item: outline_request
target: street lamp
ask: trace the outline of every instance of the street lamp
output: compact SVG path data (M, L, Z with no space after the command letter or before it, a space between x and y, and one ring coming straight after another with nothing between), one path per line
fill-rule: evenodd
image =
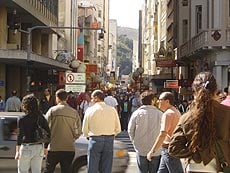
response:
M149 81L147 77L144 77L142 76L144 72L144 68L140 67L138 68L132 73L131 78L131 85L134 85L137 90L141 91L143 89L147 89L149 85Z

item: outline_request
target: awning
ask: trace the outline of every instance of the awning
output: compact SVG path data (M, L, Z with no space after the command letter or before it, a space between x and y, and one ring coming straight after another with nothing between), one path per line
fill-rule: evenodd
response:
M54 69L58 71L61 71L70 70L70 68L68 64L62 63L54 59L46 57L31 53L30 58L30 62L33 66L34 67L40 69ZM13 50L3 49L5 50L0 50L0 63L12 65L25 66L27 65L27 52L22 50Z

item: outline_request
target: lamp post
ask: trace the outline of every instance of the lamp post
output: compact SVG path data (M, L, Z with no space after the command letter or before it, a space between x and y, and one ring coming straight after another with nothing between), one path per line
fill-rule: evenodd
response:
M144 69L141 67L138 68L133 72L131 76L131 80L132 84L135 84L136 89L140 91L143 89L147 89L148 86L149 88L149 81L147 77L144 77L142 76L144 72Z

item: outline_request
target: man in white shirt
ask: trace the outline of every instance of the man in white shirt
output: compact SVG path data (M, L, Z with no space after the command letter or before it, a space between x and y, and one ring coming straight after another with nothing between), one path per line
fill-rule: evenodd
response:
M112 169L113 155L113 150L114 136L121 132L121 128L119 118L117 111L112 107L105 104L104 99L104 93L100 90L95 90L91 95L92 101L95 104L86 110L85 115L83 121L82 131L84 136L89 138L88 153L88 173L102 172L111 173Z
M88 108L89 107L93 105L93 102L92 104L90 96L88 93L85 93L84 97L83 95L83 101L81 103L79 109L80 107L80 116L83 121L84 115L85 113Z
M116 98L114 97L113 96L112 91L110 90L107 91L108 96L104 98L104 102L108 105L114 107L117 111L118 107L118 103Z
M155 141L160 131L161 120L163 113L153 105L154 94L151 93L147 91L146 91L141 94L141 96L143 105L133 112L128 125L128 132L131 140L134 146L136 153L137 163L139 170L140 173L145 173L149 172L150 173L157 172L159 165L161 152L160 154L160 149L155 153L153 159L150 161L147 160L146 156L149 150L151 149L152 145L152 141Z

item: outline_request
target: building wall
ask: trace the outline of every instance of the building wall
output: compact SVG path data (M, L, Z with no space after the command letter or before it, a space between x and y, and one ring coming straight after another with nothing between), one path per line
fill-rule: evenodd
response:
M109 0L103 0L104 10L103 9L104 13L104 17L103 20L104 24L104 28L106 32L104 36L104 51L105 63L107 62L108 58L108 53L109 47L108 49L109 41L109 28L110 30L109 25ZM105 69L104 70L105 72Z
M0 7L0 36L1 34L0 41L0 48L2 49L6 49L7 45L7 26L6 28L7 22L7 9L4 7Z
M179 43L178 47L180 52L179 53L179 59L183 61L186 65L183 67L181 67L181 74L184 78L184 79L188 78L193 79L195 75L201 71L212 71L217 80L218 85L220 90L230 84L229 77L229 66L230 62L229 57L230 56L229 51L230 42L229 33L229 1L225 0L190 0L188 6L182 6L181 0L179 4L177 9L179 13L178 18L178 37ZM200 29L201 30L197 31L197 6L201 6L202 10L202 16L201 20L202 24ZM183 40L183 22L184 18L188 20L188 40ZM214 33L219 34L219 38L214 36Z
M117 55L117 51L116 47L117 43L117 21L113 19L110 19L109 22L109 33L110 31L109 40L109 55L108 60L107 67L106 71L108 72L108 69L110 73L112 71L116 72L117 67L116 61ZM119 75L116 73L115 76Z
M158 0L158 47L160 47L161 41L164 41L166 47L166 27L167 11L167 1L163 0Z
M27 31L28 28L32 28L34 26L39 26L43 25L52 26L57 26L58 24L57 18L58 8L58 1L52 0L46 1L32 0L15 0L11 2L12 0L2 2L3 5L0 9L0 50L1 48L0 58L6 62L1 61L0 66L1 67L0 82L2 86L0 86L0 94L3 96L8 97L10 96L10 92L14 89L18 90L20 96L25 95L27 87L30 81L27 79L27 75L26 68L27 64L25 59L27 56L27 48L28 38L26 33L11 30L7 25L9 25L8 20L10 23L10 18L7 19L13 12L16 9L17 14L21 17L21 29ZM59 42L58 43L58 38L62 38L66 44L65 35L60 34L59 29L51 29L36 29L32 31L31 36L31 51L30 58L35 61L31 64L30 64L32 80L43 79L44 83L48 83L47 81L47 68L51 68L60 70L58 66L63 70L68 68L65 68L66 64L62 63L56 62L52 60L52 65L50 59L51 58L55 58L54 50L57 50ZM40 74L46 74L45 76ZM69 8L67 11L70 12ZM54 37L51 35L55 35ZM8 55L7 57L4 55ZM10 5L8 4L13 3ZM8 59L10 62L9 64Z
M178 26L178 30L177 35L178 35L177 39L178 41L178 45L182 45L184 43L183 38L183 21L186 20L188 21L188 33L186 42L187 40L188 42L189 36L190 21L189 6L190 5L186 6L182 6L181 0L178 4L178 9L177 7L178 11L177 9L178 13L178 22L177 20Z

